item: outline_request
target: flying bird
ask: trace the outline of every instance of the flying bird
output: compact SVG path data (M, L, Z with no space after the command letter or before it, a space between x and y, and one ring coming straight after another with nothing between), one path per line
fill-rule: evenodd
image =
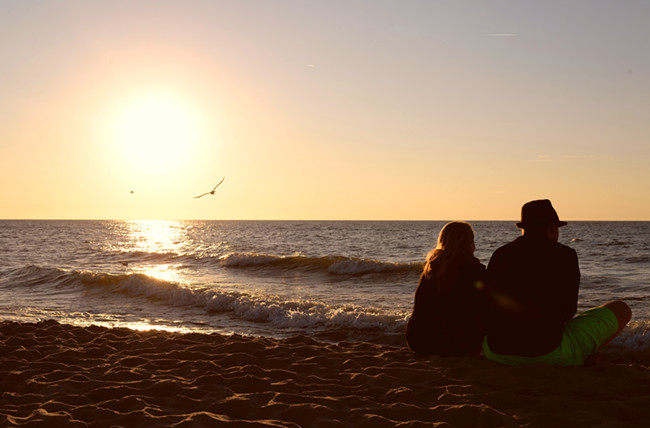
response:
M214 195L216 190L218 186L222 184L225 179L225 177L209 192L207 192L201 195L194 197L195 199L200 198L207 195Z

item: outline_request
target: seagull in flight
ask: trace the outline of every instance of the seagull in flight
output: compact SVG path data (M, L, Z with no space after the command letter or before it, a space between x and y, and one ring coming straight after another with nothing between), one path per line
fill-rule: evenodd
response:
M195 199L200 198L207 195L214 195L216 190L218 186L222 184L225 179L225 177L209 192L207 192L201 195L194 197Z

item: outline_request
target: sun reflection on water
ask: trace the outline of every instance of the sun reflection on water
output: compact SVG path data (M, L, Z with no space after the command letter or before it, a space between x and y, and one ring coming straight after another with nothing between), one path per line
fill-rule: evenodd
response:
M175 221L161 220L139 220L129 222L130 228L130 234L137 246L137 250L155 253L161 253L178 251L181 247L183 243L182 235L183 231L180 223Z
M130 234L134 246L132 251L138 251L150 254L152 258L151 262L156 262L156 255L168 255L172 257L182 254L182 248L185 243L185 230L179 222L166 220L139 220L129 222L130 230ZM133 271L155 278L172 282L179 282L182 278L178 271L178 264L170 263L164 263L160 258L157 263L142 265L133 267Z
M178 265L170 264L162 264L160 265L146 266L142 266L134 268L134 271L146 275L146 276L170 282L179 282L182 278L177 269Z
M69 320L71 321L64 320L63 322L82 327L99 326L109 328L127 328L131 330L144 332L149 331L159 331L173 333L191 333L196 331L186 327L179 327L166 324L151 322L145 320L139 321L99 321L95 320L91 322L87 322L76 320Z

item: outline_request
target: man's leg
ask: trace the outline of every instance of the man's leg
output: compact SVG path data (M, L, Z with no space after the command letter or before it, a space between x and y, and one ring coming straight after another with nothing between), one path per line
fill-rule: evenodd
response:
M631 319L632 314L631 310L627 304L622 301L612 301L601 306L607 308L617 317L618 323L618 331L605 342L602 346L606 345L608 343L621 332Z

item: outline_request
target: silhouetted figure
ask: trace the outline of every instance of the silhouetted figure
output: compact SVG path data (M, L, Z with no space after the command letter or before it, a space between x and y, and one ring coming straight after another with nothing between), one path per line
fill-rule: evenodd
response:
M580 278L577 253L572 248L558 243L559 228L568 223L561 221L549 200L535 200L522 205L521 222L516 224L522 231L522 236L496 250L490 260L487 272L486 288L489 298L489 307L487 333L483 348L484 353L488 359L507 365L544 364L563 366L581 365L587 357L618 334L630 320L631 311L625 303L618 301L588 310L575 318Z
M220 186L225 179L225 177L209 192L207 192L201 195L194 197L196 200L196 198L200 198L207 195L213 195L215 194L215 190Z
M475 246L473 228L466 222L451 222L444 226L439 235L437 245L427 256L415 295L413 312L407 324L406 339L410 349L419 355L466 356L479 355L484 336L484 297L482 291L482 281L485 274L485 267L474 255Z

